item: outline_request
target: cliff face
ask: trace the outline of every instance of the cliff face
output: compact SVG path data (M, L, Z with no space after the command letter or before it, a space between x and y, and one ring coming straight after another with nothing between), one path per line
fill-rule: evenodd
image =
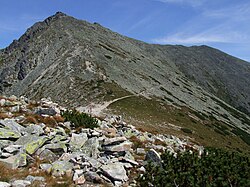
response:
M11 45L0 52L0 90L2 94L11 95L25 95L30 98L37 99L44 97L50 97L55 101L73 106L84 106L93 102L98 103L129 95L155 100L159 100L165 104L169 104L179 107L186 107L192 110L220 121L230 126L240 128L245 132L249 132L249 117L232 107L235 107L249 115L250 109L250 64L246 62L228 55L218 50L205 46L186 47L182 46L160 45L152 45L126 37L107 29L96 23L92 24L85 21L78 20L59 12L43 21L35 24L18 40L14 41Z

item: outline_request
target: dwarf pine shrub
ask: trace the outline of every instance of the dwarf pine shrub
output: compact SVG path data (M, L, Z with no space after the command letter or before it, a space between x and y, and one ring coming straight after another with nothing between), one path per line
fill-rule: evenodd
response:
M64 112L63 111L62 115L65 120L65 121L69 121L73 124L75 128L83 127L84 128L90 128L92 129L98 127L98 121L96 119L85 113L81 113L75 110L70 111L68 110Z
M224 151L226 150L211 148L207 148L202 156L200 157L195 153L191 154L188 152L182 153L178 153L176 158L172 155L167 152L162 155L162 166L157 166L150 163L146 164L146 171L143 175L138 178L139 186L153 186L158 187L177 186L182 187L205 186L220 186L245 187L250 186L250 161L249 157L236 152Z

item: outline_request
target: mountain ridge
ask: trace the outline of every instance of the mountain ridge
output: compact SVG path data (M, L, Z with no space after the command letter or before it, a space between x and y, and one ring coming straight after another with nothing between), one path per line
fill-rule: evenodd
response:
M133 94L137 98L141 97L144 103L144 98L173 106L177 108L187 107L207 119L211 118L226 124L232 131L239 127L243 132L250 133L250 120L248 116L230 106L230 104L247 114L250 110L250 87L250 65L246 62L207 46L191 46L193 47L149 44L120 35L96 23L92 24L85 21L78 20L63 13L59 12L55 15L33 25L20 39L15 41L8 47L0 51L0 55L2 60L0 68L0 92L7 95L25 95L33 99L39 99L43 97L50 97L54 100L64 104L76 107L89 105L93 103L100 103ZM119 105L124 101L118 101ZM201 124L206 123L203 119Z

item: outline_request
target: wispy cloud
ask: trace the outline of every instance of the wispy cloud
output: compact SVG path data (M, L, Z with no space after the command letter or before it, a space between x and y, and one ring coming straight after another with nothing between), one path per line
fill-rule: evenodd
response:
M223 29L224 25L216 28L213 28L207 31L192 33L193 34L188 34L184 32L180 32L175 34L160 38L153 39L152 41L153 43L168 44L179 44L192 45L196 44L215 43L245 43L249 41L249 37L243 33L235 31L233 31L225 33L220 32L221 29Z
M179 4L183 4L190 5L193 7L197 7L202 5L206 0L154 0L157 1L165 3Z

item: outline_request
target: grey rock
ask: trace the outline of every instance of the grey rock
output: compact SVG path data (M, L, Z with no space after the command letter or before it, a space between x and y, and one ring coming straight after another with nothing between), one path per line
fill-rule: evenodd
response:
M105 165L102 166L101 169L104 175L109 178L113 181L126 181L128 180L128 176L126 174L126 170L124 168L123 164L118 162L116 163L112 163Z
M26 127L25 132L29 134L33 134L40 135L44 134L44 130L43 129L40 125L30 124L30 125Z
M69 162L65 161L57 161L53 163L52 164L52 175L56 177L60 177L64 175L68 172L72 171L73 167L73 164Z
M96 172L88 171L85 173L84 172L85 179L90 182L97 183L104 183L104 181Z
M64 152L65 153L66 153L68 148L67 147L65 142L60 142L52 144L47 144L43 146L43 149L48 149L52 151L52 152L56 152L60 154Z
M3 119L5 120L0 120L0 127L3 127L7 129L15 131L20 133L25 130L25 128L14 121L15 120L9 119Z
M9 183L0 181L0 187L11 187L11 183L10 185Z
M10 153L18 152L22 146L20 145L10 145L6 147L2 150L7 152Z
M12 144L13 142L9 140L1 140L0 138L0 149L1 149L8 146Z
M16 142L16 144L21 145L25 146L24 147L24 148L28 154L32 154L36 152L39 148L43 146L44 143L48 140L50 139L46 136L29 135L25 135L27 136L23 136L19 138Z
M48 173L51 173L52 169L52 164L48 164L44 163L46 164L40 164L40 168Z
M15 169L19 167L22 167L27 165L27 157L26 153L20 152L18 154L11 156L5 159L0 159L0 163L1 162L6 165L6 166L10 168Z
M109 145L113 145L121 143L127 140L127 138L125 137L117 137L113 138L105 139L105 140L103 144L104 146Z
M158 165L161 165L161 161L162 161L160 156L154 149L150 149L147 153L145 159L145 161L151 162Z
M57 114L56 110L53 108L39 108L37 109L36 109L35 113L39 115L46 115L53 116Z
M53 162L57 160L58 158L56 154L51 151L47 149L42 150L44 151L40 151L42 152L38 155L41 160L45 160L49 162Z
M72 133L72 136L70 142L69 142L71 150L73 151L77 151L80 150L80 149L85 143L88 139L88 137L86 133L79 133L81 134Z
M38 181L45 182L45 178L43 177L29 175L25 178L26 181L30 181L32 184L34 181Z
M88 139L82 147L81 150L81 152L85 154L90 157L97 158L99 153L99 149L98 151L99 146L99 142L97 138L95 137Z
M0 99L0 106L5 106L5 104L6 100L4 99Z
M125 158L121 158L122 163L123 162L126 162L136 166L139 165L136 161L129 159Z
M10 186L15 187L25 187L32 184L30 183L32 182L25 180L16 180L10 184L12 185Z
M114 152L120 152L129 151L131 149L132 145L132 143L130 142L126 142L128 141L124 142L120 144L117 145L103 146L103 150L105 151Z
M21 134L17 131L12 130L3 128L0 128L0 139L17 139L21 137Z
M137 154L140 155L145 155L146 153L145 149L143 148L137 148L136 151Z

